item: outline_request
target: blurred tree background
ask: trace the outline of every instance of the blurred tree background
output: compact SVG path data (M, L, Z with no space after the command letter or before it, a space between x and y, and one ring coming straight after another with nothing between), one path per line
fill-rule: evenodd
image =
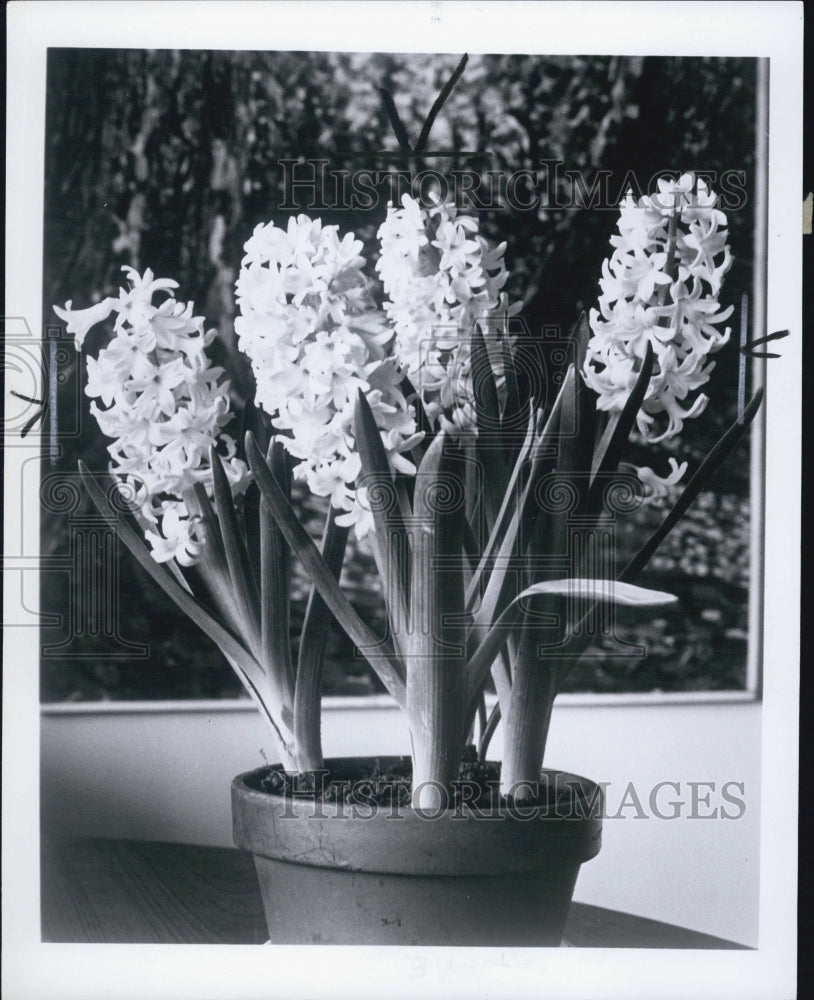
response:
M385 178L365 206L347 207L334 181L344 170L477 169L487 193L498 174L518 177L512 195L481 212L482 231L493 241L506 240L510 298L524 301L523 318L534 336L544 328L570 329L580 310L595 306L600 271L618 215L590 200L595 180L615 205L630 182L638 195L654 188L657 174L693 169L717 177L741 171L744 189L730 192L727 211L735 260L721 299L736 306L751 286L755 62L747 59L474 56L433 127L428 149L464 152L407 163L388 152L398 150L379 90L390 91L413 143L438 91L460 60L456 55L50 49L46 118L43 316L57 325L51 306L71 300L78 309L117 292L125 264L179 281L178 299L191 300L219 334L213 352L231 373L234 408L239 409L251 391L251 371L235 345L233 289L245 241L257 224L305 211L364 239L369 259L375 259L375 235L392 189ZM72 488L67 505L59 487L73 482L78 457L98 471L107 467L105 444L83 398L84 362L72 351L60 353L59 427L81 418L76 435L63 438L57 463L43 466L42 552L59 570L42 573L42 608L55 624L42 628L42 700L232 697L242 690L216 649L177 612L116 542L88 555L82 519L94 514L85 496ZM681 609L643 624L619 618L618 636L646 647L646 657L597 647L569 677L570 690L627 691L737 688L744 685L748 585L749 455L745 442L659 552L645 581L680 595ZM631 453L631 459L665 473L670 453L694 467L736 413L737 335L718 355L707 412L658 456ZM333 636L325 693L367 693L379 687L342 635ZM370 563L361 552L344 580L360 612L375 624L382 614ZM323 159L326 184L316 211L313 190L287 186L293 160L302 179L312 158ZM646 507L619 537L621 562L660 512ZM522 209L534 195L533 175L543 180L545 193L538 209ZM94 581L110 594L97 606L86 592ZM76 567L83 557L90 584L77 586ZM95 332L86 343L93 351L105 335ZM295 641L302 608L291 619Z

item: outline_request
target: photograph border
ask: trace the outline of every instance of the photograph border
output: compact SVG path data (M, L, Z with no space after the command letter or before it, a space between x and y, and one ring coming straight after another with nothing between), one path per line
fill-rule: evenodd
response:
M430 3L411 6L389 3L158 3L19 2L9 5L6 335L26 354L46 320L41 313L45 63L48 46L376 51L537 52L548 54L746 55L770 59L766 330L789 329L778 358L767 365L765 416L765 574L763 622L760 947L753 952L517 950L374 949L353 961L354 981L333 970L349 967L337 948L320 971L298 950L184 946L87 946L41 944L39 937L39 741L37 576L39 541L37 519L20 519L23 464L39 457L39 438L28 448L5 449L4 623L3 944L5 994L15 999L110 996L113 983L120 997L250 997L379 996L382 982L391 996L495 996L676 997L695 996L781 998L794 990L797 827L800 512L802 292L800 232L802 177L802 3L666 3L654 7L631 3ZM512 31L515 18L523 18L525 32ZM782 814L788 825L770 820Z

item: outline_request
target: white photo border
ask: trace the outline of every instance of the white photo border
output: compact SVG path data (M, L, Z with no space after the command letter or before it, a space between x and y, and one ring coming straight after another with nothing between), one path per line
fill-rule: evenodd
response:
M644 998L689 996L765 1000L793 995L796 964L796 893L799 672L799 628L802 294L801 258L803 11L802 3L455 3L121 2L24 2L8 6L8 79L6 336L24 338L42 328L41 299L45 74L48 47L263 49L343 51L403 51L751 56L770 59L767 330L790 329L780 358L767 365L764 631L760 947L752 952L532 949L461 950L377 948L345 961L337 948L325 949L318 964L297 948L54 945L40 943L39 877L37 628L6 629L4 639L3 926L4 994L17 1000L120 998L284 998L410 996ZM36 440L31 448L5 450L6 515L4 553L19 573L6 574L6 622L36 613L37 524L19 522L21 471L40 450Z

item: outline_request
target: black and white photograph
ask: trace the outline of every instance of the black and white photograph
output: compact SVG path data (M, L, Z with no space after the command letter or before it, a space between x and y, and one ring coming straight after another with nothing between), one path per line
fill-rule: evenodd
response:
M5 441L3 926L4 992L11 1000L298 997L729 997L781 1000L795 996L801 428L802 5L727 3L19 3L10 8Z

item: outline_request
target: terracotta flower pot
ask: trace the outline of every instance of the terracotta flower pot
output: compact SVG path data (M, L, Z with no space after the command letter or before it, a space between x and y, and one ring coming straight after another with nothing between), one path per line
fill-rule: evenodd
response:
M236 844L254 855L272 944L350 944L512 946L559 946L580 865L597 854L601 845L601 794L594 782L565 772L543 771L542 781L555 792L547 807L485 808L476 812L461 807L423 816L407 807L321 803L307 798L288 798L263 791L260 780L272 769L264 768L235 777L232 785L233 833ZM332 774L360 774L360 760L336 759L325 761ZM385 766L402 758L378 758Z

